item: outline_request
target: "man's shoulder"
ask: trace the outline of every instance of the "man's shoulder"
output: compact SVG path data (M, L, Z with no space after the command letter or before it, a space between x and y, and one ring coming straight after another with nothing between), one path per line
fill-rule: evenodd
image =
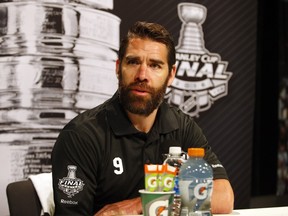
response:
M172 124L175 126L177 122L177 124L179 129L182 130L186 131L189 127L195 127L196 125L198 126L194 118L180 109L180 108L166 102L161 105L163 105L161 109L162 109L161 117L162 121L163 121L168 124Z
M105 118L107 107L111 105L113 100L111 99L109 99L103 103L96 106L90 109L85 110L81 112L76 116L67 124L66 128L69 127L69 128L73 127L74 128L79 126L83 127L86 125L99 123L100 122L105 120Z

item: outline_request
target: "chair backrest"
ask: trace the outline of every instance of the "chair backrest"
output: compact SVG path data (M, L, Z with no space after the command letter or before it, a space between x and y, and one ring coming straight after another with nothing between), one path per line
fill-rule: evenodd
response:
M23 180L15 182L9 183L7 186L6 191L8 202L9 209L10 213L10 216L40 216L42 207L39 198L31 180L27 179L28 180Z

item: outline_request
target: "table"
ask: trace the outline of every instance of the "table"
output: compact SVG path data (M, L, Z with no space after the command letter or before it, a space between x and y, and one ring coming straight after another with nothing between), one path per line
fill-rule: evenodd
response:
M233 210L233 212L229 214L213 214L213 216L228 216L232 215L239 216L288 216L288 206L284 206L286 207L277 207L261 208L257 208ZM140 216L140 215L125 215L128 216ZM144 216L142 214L141 216Z
M213 214L213 216L228 216L232 215L239 216L288 216L288 206L283 206L285 207L277 207L261 208L257 208L233 210L233 212L229 214ZM125 215L128 216L144 216L142 215Z
M226 216L230 215L245 216L288 216L288 206L284 206L286 207L277 207L261 208L257 208L233 210L234 211L230 214L214 214L214 216Z

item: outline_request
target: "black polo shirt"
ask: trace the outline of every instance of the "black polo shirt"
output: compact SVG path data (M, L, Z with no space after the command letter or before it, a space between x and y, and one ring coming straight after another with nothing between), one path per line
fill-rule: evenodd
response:
M205 147L205 159L213 168L214 179L221 178L227 179L227 175L225 170L211 149L206 139L201 130L192 118L182 112L177 108L164 103L159 108L155 122L149 133L140 132L132 125L119 101L117 92L111 99L93 109L84 112L69 122L60 133L52 152L52 162L53 184L55 203L55 209L56 215L92 215L99 210L106 204L133 198L139 196L138 190L144 188L144 163L158 164L162 164L164 159L163 155L168 153L170 146L181 146L185 152L190 147Z

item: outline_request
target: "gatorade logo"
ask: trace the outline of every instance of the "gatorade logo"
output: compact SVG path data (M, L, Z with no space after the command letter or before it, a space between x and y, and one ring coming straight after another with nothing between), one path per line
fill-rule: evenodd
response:
M153 188L157 187L157 176L152 176L154 177L149 177L147 181L148 186L149 188Z
M196 185L194 189L194 194L196 198L202 200L207 198L208 194L207 187L208 187L208 183L200 183Z
M172 188L173 186L173 178L171 177L167 177L165 178L163 184L164 182L164 187L168 188Z
M168 216L168 210L169 204L169 200L165 200L167 201L157 201L152 203L149 209L149 216Z

